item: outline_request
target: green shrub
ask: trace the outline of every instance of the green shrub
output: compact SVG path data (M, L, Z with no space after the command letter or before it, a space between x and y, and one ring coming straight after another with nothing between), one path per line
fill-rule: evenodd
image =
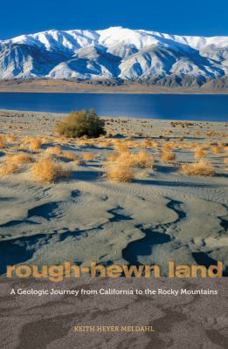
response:
M83 110L81 111L73 112L57 125L56 131L61 135L63 135L67 137L74 138L85 136L92 138L94 137L98 137L105 134L104 126L105 122L99 118L94 110Z

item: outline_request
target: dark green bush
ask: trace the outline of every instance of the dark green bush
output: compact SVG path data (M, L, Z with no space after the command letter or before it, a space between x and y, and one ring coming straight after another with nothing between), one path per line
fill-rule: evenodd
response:
M67 137L74 138L85 136L91 138L95 138L105 134L104 125L105 127L105 122L99 118L94 110L83 110L81 111L73 112L57 125L56 131L61 135L63 135Z

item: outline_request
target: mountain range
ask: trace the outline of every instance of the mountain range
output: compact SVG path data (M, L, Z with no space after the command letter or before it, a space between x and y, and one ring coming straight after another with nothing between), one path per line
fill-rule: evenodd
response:
M222 36L217 37L183 36L165 34L158 32L142 30L135 30L119 27L111 27L104 30L71 30L67 31L51 30L33 34L23 35L7 40L0 40L0 80L31 79L64 79L74 81L84 81L104 83L110 82L120 84L126 81L173 87L179 86L188 87L228 88L228 37Z

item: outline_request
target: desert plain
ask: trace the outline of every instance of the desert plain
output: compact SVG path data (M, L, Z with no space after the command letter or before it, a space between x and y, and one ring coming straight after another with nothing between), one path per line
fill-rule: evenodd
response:
M227 231L228 211L228 170L228 123L174 121L164 120L105 117L106 135L98 138L66 138L56 133L56 125L65 116L61 114L11 111L1 110L0 115L0 213L1 274L5 272L5 265L19 263L56 264L68 261L85 265L93 261L104 264L160 264L165 276L168 261L172 260L181 264L200 264L209 265L221 261L224 265L224 275L227 275L228 259L228 240Z

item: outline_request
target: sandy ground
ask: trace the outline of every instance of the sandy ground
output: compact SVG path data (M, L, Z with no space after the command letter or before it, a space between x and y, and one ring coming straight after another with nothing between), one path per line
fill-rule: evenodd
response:
M60 145L63 150L70 150L81 156L88 151L96 157L79 165L73 162L65 163L61 158L57 160L71 169L71 177L48 184L39 183L32 178L29 165L21 168L19 172L0 178L0 248L5 251L4 261L13 263L27 261L39 263L57 263L67 260L86 264L92 260L102 263L156 263L162 265L165 274L167 261L174 260L179 263L200 263L202 259L206 265L219 260L228 268L227 204L228 206L227 167L223 160L227 157L227 141L228 123L179 122L175 123L167 121L122 118L118 119L106 117L107 139L120 139L120 143L129 140L137 141L137 145L152 154L155 159L154 169L138 169L135 180L130 183L117 183L108 181L104 175L103 165L107 155L113 152L113 147L97 140L81 143L74 140L66 140L54 136L55 123L64 115L45 113L0 111L0 127L3 135L17 135L17 140L1 149L1 164L7 154L21 152L20 144L27 135L44 137L41 148L33 152L28 149L22 150L32 155L37 162L47 148ZM187 176L180 172L180 164L194 162L194 152L183 146L194 144L223 144L223 149L218 155L208 149L207 158L215 167L216 173L213 177ZM180 145L175 147L176 160L172 163L163 163L160 158L159 150L165 143L174 141ZM157 142L157 148L145 147L144 143L146 138ZM9 253L13 247L15 251L11 259Z
M37 161L43 157L49 147L60 146L62 151L71 151L81 157L88 152L93 154L94 158L79 164L74 161L67 162L61 157L56 157L56 161L71 169L71 177L47 184L38 182L32 177L31 170L33 163L21 166L17 172L0 178L0 272L4 273L5 266L9 264L26 263L54 264L69 261L86 265L93 259L102 264L117 263L140 263L159 264L165 274L167 261L174 260L178 263L203 264L214 264L218 259L228 268L228 238L227 233L228 211L227 163L223 163L227 156L227 143L228 123L178 122L106 117L107 138L88 141L66 140L55 135L55 124L65 115L45 113L0 111L0 127L1 131L0 168L9 154L27 154ZM81 279L71 284L54 284L29 280L11 281L0 278L0 332L1 348L8 349L80 348L91 349L147 349L152 348L220 349L228 347L227 290L227 278L211 280L171 280L167 278L156 280L87 280ZM81 288L88 289L111 288L124 289L147 288L206 289L218 290L218 295L160 296L64 296L28 296L10 295L11 289L52 288ZM108 155L114 153L116 140L123 145L127 142L133 142L130 151L135 152L141 149L153 155L156 164L153 169L137 169L135 179L130 183L111 183L104 175L104 164ZM207 149L206 158L215 166L215 176L185 176L180 170L181 164L195 162L193 148L203 144ZM79 325L153 325L155 332L146 334L134 333L75 333L73 327ZM170 163L163 163L160 157L160 150L166 143L173 143L176 160ZM40 148L33 150L23 144L28 137L42 140ZM212 151L213 145L220 145L222 149L218 154ZM155 142L157 146L148 145L145 141Z

